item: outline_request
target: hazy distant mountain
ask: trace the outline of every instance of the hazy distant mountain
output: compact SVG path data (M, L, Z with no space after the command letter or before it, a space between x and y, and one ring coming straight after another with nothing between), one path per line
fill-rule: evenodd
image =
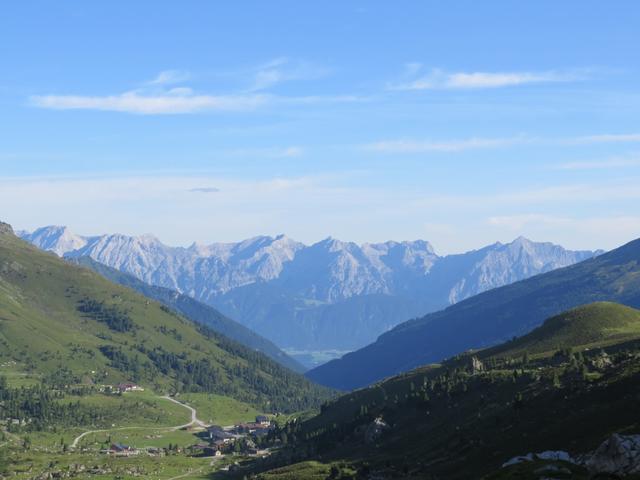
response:
M638 308L640 304L640 238L607 253L577 264L485 292L434 313L402 323L379 337L376 342L323 365L307 373L308 377L319 383L342 389L358 388L425 364L437 362L467 350L487 347L530 332L547 318L574 307L597 301L612 301Z
M45 228L41 228L31 233L24 231L17 231L16 234L26 240L44 250L51 251L61 256L68 252L77 250L85 246L90 239L73 234L67 227L55 226L50 226Z
M173 289L212 305L283 347L304 350L353 350L373 341L382 333L409 318L423 315L487 290L590 258L599 252L570 251L549 243L536 243L521 237L508 244L498 243L460 255L438 256L428 242L422 240L359 245L329 238L308 246L282 235L275 237L262 236L236 243L194 244L188 248L167 246L151 235L133 237L115 234L90 237L77 236L64 227L44 227L32 233L22 233L23 238L44 249L72 257L87 256L108 266L133 275L147 283Z

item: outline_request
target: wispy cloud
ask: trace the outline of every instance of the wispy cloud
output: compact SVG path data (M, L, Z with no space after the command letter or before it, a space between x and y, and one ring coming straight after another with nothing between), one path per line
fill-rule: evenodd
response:
M220 189L216 187L195 187L197 188L192 188L188 190L189 192L196 193L219 193Z
M280 65L288 65L288 61L284 59L272 62L259 72L253 87L248 90L224 94L197 93L189 87L181 84L190 78L188 72L169 70L161 72L153 79L143 84L143 87L117 94L103 95L50 94L44 95L33 95L29 97L29 104L36 107L59 110L92 110L121 112L145 115L185 114L204 112L229 111L251 111L267 105L304 105L326 103L343 103L361 101L361 98L349 95L281 96L259 92L281 81L305 77L312 74L313 68L299 65L290 70L280 69Z
M389 90L426 90L449 89L486 89L517 86L528 84L577 81L583 79L585 75L574 72L552 71L532 72L448 72L438 69L433 69L426 73L418 62L405 65L405 73L403 78L400 82L389 85Z
M576 234L589 236L591 238L600 238L611 246L636 238L640 233L640 217L629 215L596 216L583 218L539 213L527 213L512 215L489 217L486 222L493 227L509 230L515 233L526 231L538 232L543 235L550 236L557 232L572 232Z
M279 154L283 157L298 157L302 155L304 150L300 147L295 146L291 146L284 149Z
M366 150L382 153L392 153L411 154L431 152L458 152L468 150L499 148L532 142L533 140L526 137L514 137L510 138L473 138L445 141L423 140L424 141L404 140L389 140L372 143L364 146Z
M490 226L505 227L517 231L521 231L526 225L533 224L558 225L566 222L566 219L546 214L532 213L521 214L489 217L487 221Z
M329 73L329 69L309 62L293 60L284 57L280 57L258 66L255 72L253 82L248 91L259 91L268 89L284 82L303 80L311 80L323 77Z
M443 195L421 189L369 186L345 182L343 174L322 176L278 177L259 180L246 178L228 178L202 173L176 173L115 177L100 175L86 177L0 178L0 205L13 205L4 213L7 220L16 222L16 228L33 229L43 224L54 223L76 225L88 234L121 231L132 233L153 232L168 241L187 245L195 239L210 241L231 241L256 235L284 232L303 241L313 241L331 234L358 241L385 241L391 230L397 239L426 238L450 252L466 250L500 239L508 239L520 234L535 238L559 241L568 246L586 248L613 247L640 235L640 220L632 209L640 197L636 179L606 184L558 185L536 189L511 187L502 191L489 188L483 192L469 193L464 191ZM590 218L573 218L574 205L589 206ZM621 205L628 206L627 211L617 209ZM557 212L560 204L565 211ZM603 204L611 208L603 211ZM464 235L472 230L474 235Z
M147 83L150 85L167 85L185 82L191 78L191 74L187 71L175 70L166 70L161 72L152 80Z
M227 152L233 156L251 157L274 158L293 158L302 156L304 153L304 149L299 146L289 146L285 147L276 147L254 148L247 148L232 150Z
M122 112L147 115L170 114L182 114L209 111L234 111L253 110L267 103L268 97L261 95L201 95L195 94L189 89L173 89L164 93L148 95L133 91L116 95L100 96L64 95L38 95L30 97L30 103L36 107L59 110L93 110Z
M560 164L554 167L554 169L561 170L585 170L604 169L623 168L636 167L640 166L640 157L636 156L637 157L616 157L600 160L580 161L568 162Z
M566 143L579 144L604 143L627 143L640 142L640 133L627 133L623 134L602 134L570 138L565 140Z
M548 138L523 135L498 138L472 137L464 139L445 140L423 139L407 139L385 140L370 143L362 146L364 150L380 153L391 154L415 154L433 152L459 152L469 150L505 148L523 145L536 145L569 146L606 143L640 143L640 134L630 133L632 134L608 134L570 137ZM575 162L557 168L568 169L589 168L590 163L592 168L596 168L604 162ZM629 166L636 163L636 159L612 159L608 165L614 166ZM603 164L602 168L608 166Z
M61 110L93 110L122 112L146 115L175 114L195 113L206 111L227 111L252 110L265 104L268 100L267 96L258 94L231 94L221 95L201 94L195 93L189 86L179 85L190 79L190 74L184 71L176 70L166 70L161 72L153 79L145 83L143 87L115 95L35 95L30 97L30 104L37 107Z
M437 206L445 206L449 209L462 209L466 211L485 208L498 208L504 206L544 205L548 206L584 204L595 204L616 201L636 201L640 199L640 191L637 187L637 180L633 179L627 182L618 182L606 184L588 183L579 184L573 183L539 187L524 188L519 190L507 190L485 194L469 195L464 194L424 197L418 200L422 209Z

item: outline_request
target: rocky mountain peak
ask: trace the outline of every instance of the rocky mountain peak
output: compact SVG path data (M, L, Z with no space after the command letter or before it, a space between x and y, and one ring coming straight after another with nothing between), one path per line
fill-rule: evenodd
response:
M154 235L150 233L145 233L136 238L141 242L147 244L161 243L159 239Z
M14 234L13 228L12 228L10 224L3 222L0 221L0 234Z
M346 251L350 250L355 246L357 249L357 245L351 242L342 241L330 236L312 245L311 244L311 248L323 250L330 252L335 252Z
M222 309L231 316L273 339L282 337L284 332L301 330L299 317L309 315L313 322L339 325L321 329L313 324L308 331L317 331L318 343L324 343L324 339L348 330L358 315L363 323L358 333L352 333L358 347L361 339L371 340L406 318L447 306L478 293L560 267L569 265L593 256L593 252L573 252L549 243L537 243L521 237L508 244L495 244L472 252L438 257L430 243L424 240L356 244L330 237L308 246L281 234L274 236L259 236L233 243L192 244L189 248L167 246L151 234L135 237L118 234L86 237L76 235L64 227L51 226L20 236L41 248L69 257L87 256L101 263L133 275L146 283L171 288ZM273 322L276 317L283 323L276 327ZM329 314L328 305L338 310Z
M67 251L79 249L85 246L87 242L85 238L75 234L66 226L50 225L51 226L42 227L36 230L32 233L22 233L21 237L35 244L41 248L55 253L60 256L64 255Z
M509 245L519 247L525 247L533 244L533 242L525 237L523 236L518 236L517 238L512 241Z

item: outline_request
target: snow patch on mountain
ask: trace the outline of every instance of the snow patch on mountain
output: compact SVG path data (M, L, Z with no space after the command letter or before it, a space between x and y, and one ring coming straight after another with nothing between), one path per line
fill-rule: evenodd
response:
M87 237L74 234L65 227L53 226L38 229L32 233L21 232L23 238L41 248L68 257L88 256L101 263L133 275L147 283L173 289L210 304L284 347L305 349L358 348L411 315L423 315L482 292L588 259L601 252L567 250L551 243L539 243L520 237L507 244L496 243L480 249L456 255L438 256L430 243L425 240L358 244L329 237L309 246L284 236L260 236L234 243L193 244L187 248L168 246L152 235L130 236L115 234Z

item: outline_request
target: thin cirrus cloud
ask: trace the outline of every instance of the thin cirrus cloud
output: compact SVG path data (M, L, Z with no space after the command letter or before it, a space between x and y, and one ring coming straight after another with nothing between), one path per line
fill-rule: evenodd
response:
M577 144L606 143L627 143L640 142L640 133L626 133L624 134L602 134L586 136L577 137L566 139L566 143Z
M344 184L342 175L327 176L275 177L262 180L186 174L115 176L56 178L33 178L29 177L0 179L0 204L16 204L11 214L17 221L30 220L19 227L31 229L47 222L73 223L93 232L118 229L133 232L151 231L178 244L190 244L195 238L206 239L214 235L217 241L229 241L270 232L283 232L304 241L315 241L326 236L326 225L332 225L333 234L361 242L387 239L388 230L379 230L380 223L404 225L395 235L407 238L430 234L429 239L447 246L450 252L479 247L477 236L461 235L471 224L477 226L479 235L495 240L497 233L510 235L513 231L546 239L551 232L573 243L579 241L584 248L615 246L629 238L637 236L640 220L633 212L621 212L619 216L573 220L556 211L557 204L602 206L606 201L613 205L632 204L627 200L638 200L640 194L633 180L608 184L560 184L549 187L495 191L491 189L478 193L454 192L444 197L417 189ZM425 223L412 221L428 212L438 212L443 205L447 206L446 224L438 214L425 217ZM174 216L177 223L166 224L167 215ZM368 214L372 209L380 213L376 217ZM572 232L581 232L579 237L572 236ZM80 205L76 200L80 195L83 199ZM208 191L215 188L221 192Z
M596 236L611 236L607 243L615 245L622 239L626 239L637 236L637 232L640 228L640 216L630 215L579 218L541 213L526 213L522 214L489 217L487 221L488 225L517 232L532 228L544 232L556 232L560 229L567 231L578 232L582 234Z
M85 110L108 111L144 115L159 115L188 114L204 112L234 112L251 111L271 105L300 106L317 104L362 102L367 100L356 96L344 95L293 97L287 97L264 94L245 94L217 95L195 94L190 88L174 88L165 92L149 94L137 90L115 95L99 96L65 95L37 95L29 97L29 103L34 107L57 110Z
M448 72L438 69L433 69L424 74L421 64L411 63L406 65L404 78L401 82L389 85L389 90L458 90L491 89L532 84L577 81L583 79L584 75L573 72L552 71L534 72Z
M56 110L90 110L120 112L144 115L158 115L187 114L204 112L251 111L270 105L300 106L322 103L341 103L362 101L362 98L350 95L280 96L260 92L285 80L308 78L322 74L320 69L301 63L290 66L288 60L281 59L262 66L256 75L253 88L237 93L216 95L196 93L190 88L181 84L192 77L188 72L176 70L164 70L140 88L112 95L34 95L29 98L29 104L35 107Z
M278 158L294 158L302 156L304 154L304 150L301 146L293 146L262 148L245 148L228 151L228 154L235 157L257 157L277 159Z
M248 90L252 92L266 90L284 82L317 79L325 76L329 73L329 69L309 62L301 61L296 61L283 57L272 60L264 64L258 66L255 72L252 84Z
M595 170L602 169L623 168L640 167L640 157L615 157L609 159L589 161L580 161L561 163L553 168L557 170Z
M188 190L189 192L196 193L218 193L222 190L216 187L195 187L197 188L192 188Z
M148 94L138 91L131 91L116 95L98 96L66 95L38 95L30 97L30 104L40 108L59 110L91 110L121 112L145 115L180 114L195 113L207 111L234 111L253 110L266 104L269 100L267 96L261 95L204 95L194 94L189 88L179 88L158 93Z
M514 146L527 145L573 146L580 145L618 143L640 143L640 134L634 133L625 133L623 134L605 134L559 138L546 138L523 135L498 138L473 137L465 139L459 139L440 141L430 139L422 140L402 139L378 141L361 146L364 150L377 153L388 154L416 154L434 152L459 152L471 150L505 148ZM602 162L576 162L572 164L566 164L566 169L588 168L590 163L592 168L597 168ZM613 159L613 166L629 166L637 161L628 159Z
M486 149L508 147L518 144L529 143L534 140L524 137L500 138L480 138L474 137L472 138L448 141L443 141L425 140L421 141L409 140L392 140L376 142L364 146L365 150L373 151L379 153L400 153L409 154L433 152L459 152L467 150Z
M181 83L190 79L191 75L189 72L180 70L166 70L160 72L155 78L148 82L149 85L168 85L172 84Z

